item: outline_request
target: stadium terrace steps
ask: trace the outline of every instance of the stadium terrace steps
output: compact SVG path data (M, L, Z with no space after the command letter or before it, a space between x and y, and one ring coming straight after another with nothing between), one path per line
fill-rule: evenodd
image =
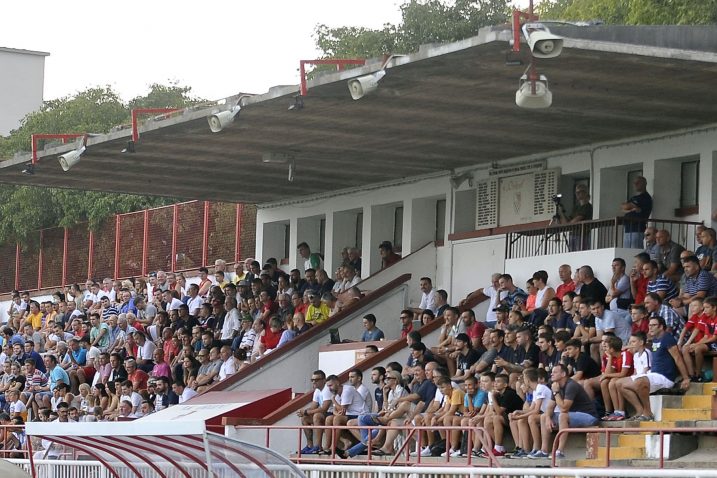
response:
M601 428L631 428L635 427L657 429L707 427L717 426L717 421L712 421L712 397L716 383L692 383L685 395L659 395L650 397L653 409L658 411L658 421L650 421L640 422L629 420L618 422L601 422ZM610 465L644 466L644 463L650 463L652 467L659 461L660 445L659 435L648 432L610 435ZM717 437L699 436L680 434L664 434L664 452L666 461L675 461L707 448L714 449L717 444ZM605 435L599 433L597 453L593 458L575 461L576 466L589 467L606 467L607 448Z

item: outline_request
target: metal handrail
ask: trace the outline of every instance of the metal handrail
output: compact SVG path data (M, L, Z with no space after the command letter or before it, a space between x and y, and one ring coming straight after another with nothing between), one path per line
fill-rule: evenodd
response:
M606 467L610 467L610 447L611 449L610 435L617 433L621 434L626 433L657 433L660 438L660 444L659 469L664 468L664 437L665 433L687 433L691 434L698 433L713 433L717 432L717 427L671 427L667 428L653 427L638 427L610 428L607 427L603 428L568 428L560 430L556 433L551 454L551 462L553 467L556 467L556 453L560 437L564 434L575 433L604 433L606 437Z
M296 430L298 438L297 456L291 460L300 463L308 461L315 463L363 463L363 460L342 459L336 455L336 431L353 430L369 430L367 441L367 462L372 464L372 445L373 439L371 430L399 430L406 433L404 442L396 452L392 460L387 464L383 459L379 462L392 466L407 463L417 466L424 466L419 452L415 462L410 461L410 451L407 446L410 439L418 432L425 431L429 432L438 431L444 431L448 432L456 430L477 432L482 446L486 453L487 467L501 467L500 460L492 453L493 443L486 429L482 427L467 429L460 426L415 426L411 425L397 426L393 425L379 426L351 426L345 425L341 426L271 425L244 425L236 427L241 430L261 430L266 432L264 447L271 448L271 430ZM302 458L301 447L303 431L321 429L331 433L331 454L325 458L312 454L310 458ZM468 435L467 448L467 466L482 466L473 464L472 449L472 432ZM422 437L419 432L417 440L418 450L422 448ZM450 454L446 453L446 465L450 466L451 459ZM405 450L405 461L398 461L400 457ZM449 447L450 438L446 438L446 451Z

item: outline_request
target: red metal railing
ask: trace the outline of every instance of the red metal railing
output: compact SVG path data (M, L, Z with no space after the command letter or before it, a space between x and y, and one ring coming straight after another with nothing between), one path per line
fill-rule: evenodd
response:
M649 433L658 434L659 438L659 463L658 468L664 468L664 438L665 434L678 433L690 434L709 433L717 433L717 427L673 427L669 428L649 427L626 427L624 428L571 428L559 430L555 437L553 445L553 451L551 454L552 466L555 467L557 462L555 454L558 448L559 439L563 434L576 433L589 434L587 433L605 434L605 446L606 450L605 463L606 468L610 467L611 435L633 433L648 436L644 433Z
M186 271L213 264L216 259L223 259L229 263L254 255L256 210L252 205L192 201L152 209L117 215L104 221L96 231L88 231L86 223L67 228L52 228L39 231L25 243L0 245L0 293L7 293L13 290L35 290L64 287L69 284L83 282L89 277L97 279L108 277L119 279L144 276L153 271Z
M375 453L372 449L373 441L377 439L372 436L371 430L400 430L404 436L403 444L397 449L389 462L380 459L378 463L393 465L436 466L435 460L426 465L419 453L414 458L410 454L409 444L412 440L416 440L419 451L424 444L421 432L445 431L447 435L446 440L446 448L450 449L450 441L449 432L455 430L465 431L469 430L477 432L482 447L486 452L487 463L483 462L477 463L471 452L473 445L473 434L469 432L467 441L467 465L495 467L500 467L500 461L492 454L493 444L487 431L481 427L476 427L469 429L459 426L415 426L411 425L399 426L321 426L243 425L236 427L241 430L260 430L265 431L265 447L272 449L271 438L271 431L288 430L297 432L297 455L290 459L297 463L307 462L316 463L377 463ZM366 458L340 458L336 453L337 433L346 430L363 430L369 430L367 440ZM325 433L331 433L331 455L301 455L304 430L323 429ZM457 459L450 457L450 453L445 453L445 466L465 466L466 462L456 463Z

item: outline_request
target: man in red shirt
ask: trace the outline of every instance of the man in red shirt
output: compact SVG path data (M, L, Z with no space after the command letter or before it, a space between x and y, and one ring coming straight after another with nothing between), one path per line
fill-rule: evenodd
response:
M479 350L482 350L482 341L483 335L486 329L484 323L476 321L474 311L471 309L467 309L461 313L461 319L465 327L465 332L471 340L472 348Z
M387 268L401 260L401 256L397 254L393 251L393 247L391 241L383 241L379 246L379 251L382 261L382 270Z
M647 293L647 286L651 278L645 276L643 272L643 266L651 261L649 254L643 252L636 255L634 265L630 274L631 290L634 304L643 304Z
M414 315L412 310L407 309L403 309L400 314L400 318L402 326L401 331L401 338L405 340L408 334L414 330L413 325L413 319Z
M274 315L269 322L269 328L265 329L264 333L261 337L260 341L261 345L261 353L263 354L276 348L283 332L281 320Z
M556 297L562 300L563 296L568 292L575 292L576 285L572 278L572 273L571 266L566 264L562 264L559 268L558 272L561 283L556 290Z
M125 361L125 368L127 372L127 379L132 382L134 390L138 391L146 390L149 377L147 373L137 367L136 361L133 359L129 359Z

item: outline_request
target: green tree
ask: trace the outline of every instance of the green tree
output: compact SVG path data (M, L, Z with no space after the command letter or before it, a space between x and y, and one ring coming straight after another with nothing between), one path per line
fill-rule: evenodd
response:
M474 36L482 26L503 24L508 20L510 11L507 0L409 0L401 5L402 21L397 25L388 23L378 30L359 27L331 27L322 24L317 26L314 33L315 42L325 58L375 57L388 53L408 53L418 50L421 44L439 42L449 42Z
M717 0L702 0L697 2L693 0L543 0L536 8L540 16L544 18L572 21L601 20L607 24L626 25L636 25L640 24L649 25L689 25L712 24L717 22Z
M107 133L115 126L129 123L131 109L138 107L187 107L203 101L191 96L191 88L172 84L168 85L152 84L147 96L139 96L124 104L110 86L90 88L71 96L45 102L41 109L27 116L20 127L5 138L0 138L0 158L7 158L18 152L31 150L31 133ZM174 199L151 196L145 196L0 184L0 242L13 241L25 242L32 232L42 228L61 226L68 227L87 220L90 228L96 229L107 216L173 203Z

